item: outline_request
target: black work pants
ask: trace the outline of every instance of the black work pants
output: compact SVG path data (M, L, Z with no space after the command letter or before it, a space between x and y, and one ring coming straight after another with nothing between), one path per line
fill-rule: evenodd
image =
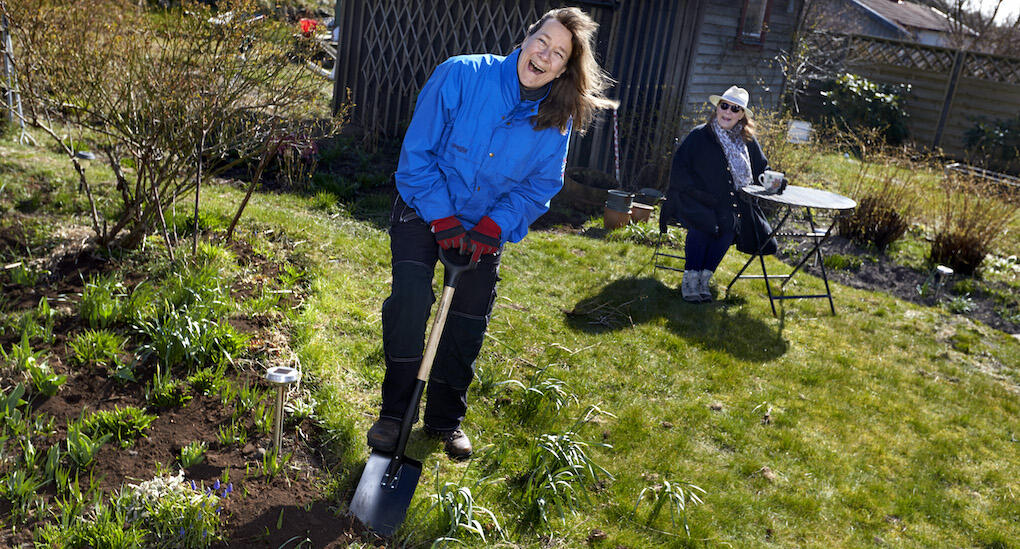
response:
M392 292L382 305L383 342L386 370L382 388L381 418L400 420L407 410L424 350L426 328L435 297L432 284L439 248L428 224L398 196L391 213L390 226L392 265ZM449 431L459 427L464 418L467 406L467 391L474 374L474 362L480 351L496 294L501 249L497 254L482 256L477 267L461 275L453 299L428 382L426 391L425 426L438 431Z

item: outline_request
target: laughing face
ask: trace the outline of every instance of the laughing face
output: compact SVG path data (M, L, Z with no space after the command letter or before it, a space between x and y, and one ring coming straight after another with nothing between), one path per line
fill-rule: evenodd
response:
M556 19L550 18L535 32L526 38L521 46L521 51L517 65L517 70L520 82L525 88L534 89L542 87L564 73L572 51L572 36L570 31Z
M716 113L717 121L720 127L726 130L732 129L745 115L743 108L723 100L719 100L716 109Z

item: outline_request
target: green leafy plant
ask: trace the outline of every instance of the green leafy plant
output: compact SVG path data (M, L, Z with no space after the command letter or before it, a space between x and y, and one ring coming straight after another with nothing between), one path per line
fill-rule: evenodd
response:
M973 310L975 306L973 300L967 296L954 296L944 302L944 307L950 312L956 314L965 314Z
M76 548L133 549L146 546L146 532L127 521L123 514L112 505L104 503L100 498L93 505L90 514L61 511L61 524L46 524L36 533L41 542L36 546L49 549Z
M272 407L265 402L259 402L253 410L249 409L251 412L257 432L264 434L268 434L272 431L274 419L274 411Z
M609 232L606 236L606 240L618 242L630 242L641 245L654 247L660 244L660 238L662 245L674 246L682 242L679 229L670 227L666 234L661 234L657 223L649 222L637 222L626 225L619 230Z
M18 371L27 371L31 365L41 360L45 354L44 350L34 351L31 345L30 340L28 335L23 333L18 345L13 345L9 352L5 352L0 345L0 358L9 366Z
M35 269L22 263L10 270L8 275L11 284L28 287L32 287L36 286L40 278L48 274L48 271Z
M55 374L45 361L33 361L29 363L27 370L30 382L36 393L46 397L52 397L67 380L67 376Z
M95 437L110 434L121 447L128 447L137 439L143 437L146 430L157 417L156 415L148 414L139 408L131 406L122 408L116 407L112 410L105 410L97 411L83 417L80 422L82 432L87 433Z
M428 496L432 503L426 511L426 517L434 512L440 528L443 532L442 536L433 541L432 547L444 547L451 542L463 545L470 545L463 540L469 536L480 538L482 544L487 544L486 528L479 518L483 517L488 519L487 523L497 534L500 538L505 538L505 534L493 512L477 503L472 493L472 487L450 482L439 485L437 476L436 493ZM476 488L488 479L481 479L473 484Z
M261 462L261 466L263 473L271 480L281 473L285 472L287 466L293 457L293 453L289 453L279 456L275 450L273 451L267 451L263 456Z
M13 434L18 435L24 433L27 428L25 415L20 408L27 403L21 398L26 394L26 389L24 385L19 383L9 391L4 390L2 399L0 399L0 426L6 429L10 429Z
M23 517L28 511L31 502L38 497L37 492L47 483L39 475L22 468L15 468L4 475L0 480L0 498L9 502L16 512L16 517Z
M150 383L146 386L145 397L148 405L158 409L168 409L179 408L192 399L187 386L183 381L174 377L169 371L165 371L163 367L157 364L156 371Z
M681 518L686 534L690 536L690 531L686 512L688 507L703 503L698 494L706 494L705 490L693 484L665 481L660 485L656 485L644 488L639 494L634 510L635 516L641 503L646 497L652 503L652 508L647 517L647 523L651 525L664 506L668 506L670 514L671 524L675 527L677 523L677 518Z
M70 359L72 363L84 367L105 367L116 368L119 364L119 356L123 351L125 341L123 337L105 329L86 330L76 335L68 344L71 354Z
M74 425L68 427L66 442L67 450L66 454L72 463L79 469L88 469L93 462L101 447L114 436L108 433L96 436L90 436L81 429L80 425Z
M179 462L182 468L186 469L203 462L205 458L204 454L207 449L207 443L199 441L194 441L180 449L179 456Z
M579 440L577 430L597 413L605 413L591 406L582 417L570 428L558 434L543 434L534 440L529 452L528 463L521 490L521 502L524 507L522 523L549 525L552 518L556 517L565 522L567 513L576 514L580 509L580 503L589 501L588 493L604 478L613 479L612 475L605 469L593 462L586 452L589 444ZM612 447L600 442L599 446Z
M79 313L86 326L94 330L103 330L114 326L122 320L122 310L121 303L127 295L124 285L112 276L98 276L92 278L86 283L82 294Z
M315 408L317 404L317 400L309 394L301 394L287 400L284 405L285 417L288 424L299 424L305 420L317 420L315 413Z
M189 376L186 381L194 394L210 395L215 394L223 383L224 367L220 366L215 368L207 368L200 370Z
M880 84L861 76L849 73L842 73L831 83L830 89L822 92L826 114L840 126L851 130L859 125L880 130L889 144L896 145L903 143L909 134L906 124L909 115L904 106L911 89L910 84Z
M863 263L860 258L852 255L837 254L833 253L825 257L823 262L826 268L838 270L850 270L854 271L859 270Z
M546 406L550 406L553 412L557 412L569 403L577 401L577 396L567 392L565 382L547 375L548 366L535 372L532 376L527 386L521 382L513 379L500 382L496 385L514 386L522 390L523 394L518 399L519 418L526 421L548 416L542 409Z
M256 385L246 384L240 388L236 394L236 402L234 408L233 419L238 419L247 415L257 408L260 404L264 405L268 391L260 388Z
M247 431L242 424L235 420L231 420L228 426L219 426L217 433L217 439L220 445L225 447L233 445L242 446L247 443Z
M129 523L136 524L147 533L147 540L154 547L201 548L208 547L223 540L223 532L222 500L232 493L232 485L222 485L218 479L212 486L205 487L184 479L183 470L174 476L162 475L136 485L128 485L115 499L115 504Z
M233 361L232 357L244 348L245 337L232 328L229 324L205 317L197 310L192 310L185 307L180 309L172 308L162 318L139 322L134 329L147 341L137 349L139 360L155 359L169 367L181 366L189 371L208 366L216 366Z

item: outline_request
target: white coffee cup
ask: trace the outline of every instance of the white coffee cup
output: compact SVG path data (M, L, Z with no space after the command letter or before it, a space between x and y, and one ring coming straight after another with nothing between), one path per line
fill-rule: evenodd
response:
M785 176L782 172L779 172L767 170L758 176L758 182L769 192L777 190L781 186Z

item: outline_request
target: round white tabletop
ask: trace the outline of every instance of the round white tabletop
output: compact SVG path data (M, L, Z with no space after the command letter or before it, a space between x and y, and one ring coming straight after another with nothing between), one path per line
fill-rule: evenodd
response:
M740 188L743 192L762 200L790 206L836 210L847 210L854 209L858 204L852 199L833 192L818 189L788 185L782 194L766 194L764 187L757 185L751 185Z

